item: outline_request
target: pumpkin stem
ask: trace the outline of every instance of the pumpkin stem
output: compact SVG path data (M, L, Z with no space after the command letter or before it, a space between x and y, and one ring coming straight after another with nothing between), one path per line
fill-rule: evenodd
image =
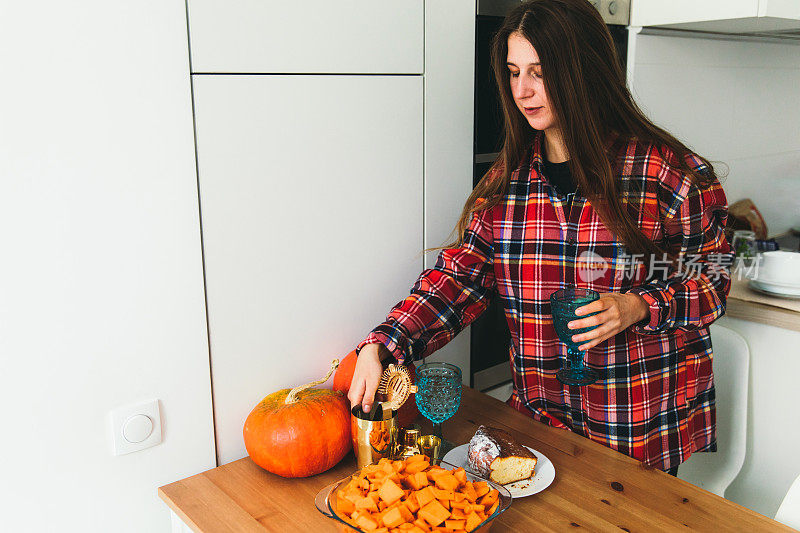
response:
M297 395L301 392L309 388L325 383L339 366L339 359L333 359L330 369L324 378L294 388L290 391L285 400L286 405L292 404L298 400Z

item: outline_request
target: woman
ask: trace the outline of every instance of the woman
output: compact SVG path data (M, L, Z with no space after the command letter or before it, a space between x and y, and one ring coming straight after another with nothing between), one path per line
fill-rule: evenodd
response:
M408 296L361 342L349 398L367 410L372 403L381 370L380 359L392 356L399 361L419 360L441 347L485 310L491 297L501 297L512 338L510 349L514 391L507 403L538 421L576 432L671 474L692 452L716 450L710 324L723 314L730 281L723 265L731 252L723 234L727 201L710 163L644 117L630 95L609 34L598 12L585 0L534 0L518 6L507 18L493 41L492 62L504 112L504 143L497 161L468 198L457 227L459 240L444 247L434 268L424 271ZM583 387L562 384L555 376L566 351L553 329L548 296L566 284L600 291L600 299L579 309L579 314L599 313L570 323L570 328L597 327L574 337L587 351L586 363L600 374L600 381Z

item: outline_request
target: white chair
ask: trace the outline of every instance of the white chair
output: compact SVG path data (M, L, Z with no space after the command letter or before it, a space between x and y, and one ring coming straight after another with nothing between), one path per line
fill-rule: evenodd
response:
M679 467L678 477L704 489L723 497L726 489L739 473L743 465L745 456L748 406L749 348L744 338L733 330L717 325L711 325L711 332L713 355L713 367L716 395L717 453L695 453Z
M780 522L792 528L800 530L800 476L798 476L789 489L775 516L775 520Z

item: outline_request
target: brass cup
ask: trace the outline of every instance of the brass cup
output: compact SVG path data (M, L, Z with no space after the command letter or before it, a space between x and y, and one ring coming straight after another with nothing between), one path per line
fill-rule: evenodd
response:
M360 406L354 406L351 411L351 429L353 448L359 469L376 462L382 458L391 458L396 445L398 429L397 422L397 412L389 409L383 411L379 417L372 412L364 414ZM378 418L373 421L373 417Z
M441 439L434 435L422 435L417 440L417 444L422 454L429 458L431 465L439 464L441 459L440 455L441 451Z
M399 436L395 451L392 458L399 460L403 460L421 453L417 445L417 441L419 437L420 431L419 426L414 426L407 428L401 428L399 432Z

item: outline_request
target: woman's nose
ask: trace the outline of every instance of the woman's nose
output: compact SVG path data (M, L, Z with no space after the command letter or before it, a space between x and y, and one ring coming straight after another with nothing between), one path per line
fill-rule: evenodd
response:
M519 75L516 79L512 78L512 91L517 99L533 95L535 91L534 90L533 80L528 76Z

